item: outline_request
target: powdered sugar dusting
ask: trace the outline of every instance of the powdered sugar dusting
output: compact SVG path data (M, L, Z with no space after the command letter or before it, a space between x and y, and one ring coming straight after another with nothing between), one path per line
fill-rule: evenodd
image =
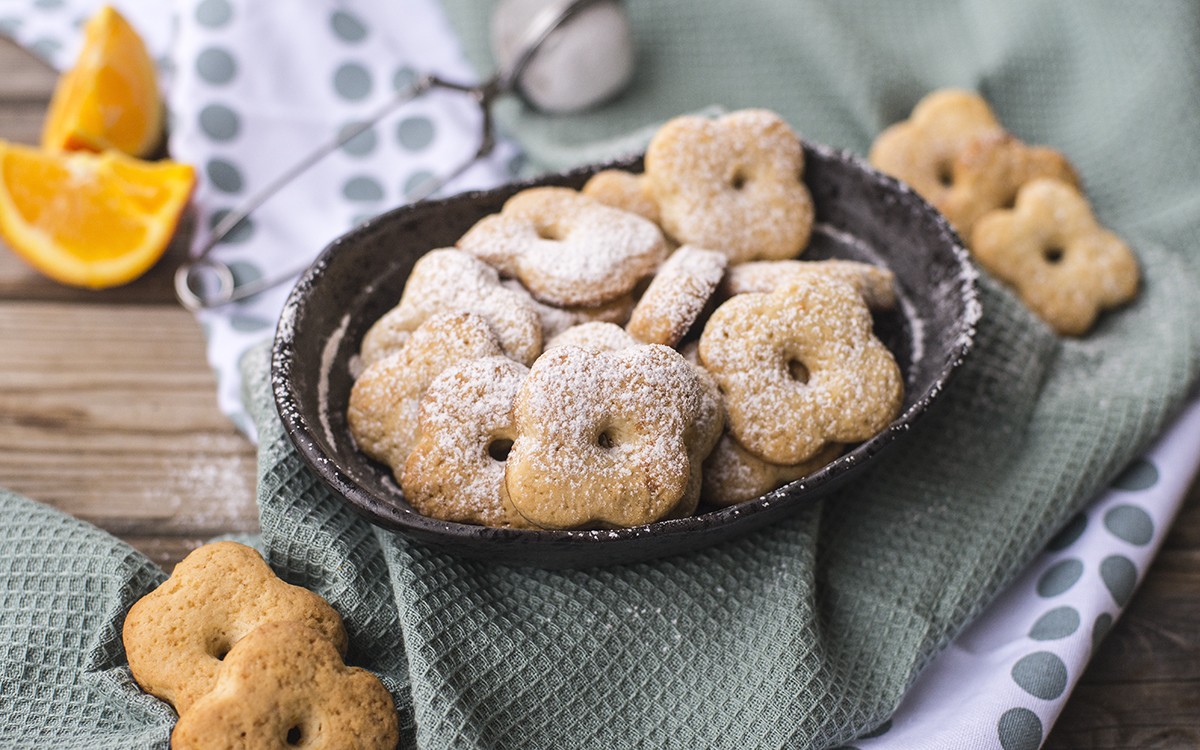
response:
M724 276L728 262L726 256L719 252L692 246L682 246L673 253L656 274L632 313L628 326L629 333L642 342L675 346L691 328L705 308Z
M658 205L664 230L675 240L725 252L732 263L797 257L807 245L811 230L814 210L811 195L803 182L804 152L796 133L777 114L764 110L742 110L714 120L693 116L675 118L660 128L648 146L645 158L646 188Z
M641 216L610 207L570 189L545 187L525 190L510 198L501 212L482 219L459 240L458 247L491 265L507 276L515 277L538 299L559 306L584 306L604 304L631 292L639 280L653 273L667 256L666 241L656 225Z
M450 247L426 253L413 267L399 304L386 314L369 329L363 340L361 356L367 366L401 348L412 331L433 315L446 312L472 312L482 317L497 335L507 355L524 364L531 364L541 351L542 331L540 319L532 299L525 292L504 287L496 270L467 254Z
M785 287L770 294L743 294L726 301L711 317L699 342L701 360L724 390L730 430L739 443L759 457L776 464L797 464L813 455L828 442L854 442L872 437L899 413L903 395L902 375L891 353L872 333L870 312L851 286L826 276L816 276L803 285Z
M404 468L401 486L409 502L420 512L439 519L496 526L525 526L522 517L505 507L501 493L504 482L506 443L510 444L515 434L512 422L512 406L529 369L504 357L490 357L463 362L441 373L430 385L421 402L419 428L420 437Z
M531 521L550 528L572 528L596 523L631 527L666 517L685 497L692 471L689 439L696 440L691 429L707 405L707 395L693 368L676 351L658 345L641 345L614 352L596 352L568 345L549 350L536 362L517 399L513 417L518 434L509 457L507 489L514 504Z

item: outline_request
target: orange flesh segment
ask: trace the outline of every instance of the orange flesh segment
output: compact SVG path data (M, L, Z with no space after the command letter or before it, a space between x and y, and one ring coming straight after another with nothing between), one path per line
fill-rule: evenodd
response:
M87 22L82 50L74 67L61 77L52 98L42 136L42 146L51 150L102 150L111 148L136 156L144 156L159 144L163 125L161 96L158 87L155 66L140 36L115 9L105 5Z

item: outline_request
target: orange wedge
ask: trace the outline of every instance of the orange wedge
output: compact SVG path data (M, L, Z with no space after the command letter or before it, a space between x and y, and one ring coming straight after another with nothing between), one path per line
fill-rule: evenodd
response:
M112 7L104 6L86 23L82 49L74 67L60 77L52 97L42 136L42 147L52 150L83 150L100 151L111 148L135 156L146 156L160 144L163 130L163 104L157 81L155 66L141 38L129 23Z
M193 167L169 161L144 162L110 150L100 155L88 152L56 153L0 141L0 233L10 246L31 265L56 281L75 286L102 288L128 283L145 272L162 256L172 238L196 180Z

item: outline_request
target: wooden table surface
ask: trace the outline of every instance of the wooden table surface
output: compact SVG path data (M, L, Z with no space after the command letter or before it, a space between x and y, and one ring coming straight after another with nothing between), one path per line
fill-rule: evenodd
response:
M177 240L163 260L144 277L125 287L99 292L70 289L45 279L25 265L0 242L0 485L102 527L140 550L168 570L195 546L220 533L256 531L254 449L216 407L214 377L205 359L203 334L191 315L174 302L171 273L184 254L184 241ZM1044 746L1050 748L1200 748L1200 486L1198 482L1132 603L1100 647ZM55 74L5 39L0 42L0 139L36 144Z

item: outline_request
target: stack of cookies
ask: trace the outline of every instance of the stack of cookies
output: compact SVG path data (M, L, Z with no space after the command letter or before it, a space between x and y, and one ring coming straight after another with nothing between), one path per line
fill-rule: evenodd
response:
M409 503L420 513L448 521L517 528L578 529L630 527L693 514L701 506L726 506L754 498L826 465L848 445L874 437L900 413L904 382L893 356L872 332L872 311L896 305L894 279L888 270L852 261L800 261L812 232L813 204L804 180L804 152L798 136L780 117L765 110L745 110L714 119L681 116L662 126L646 150L644 173L601 171L581 189L535 187L513 195L498 213L482 218L452 246L431 251L414 266L397 305L371 326L362 343L347 413L351 433L362 452L390 467Z
M1055 149L1025 144L1005 130L986 101L974 92L950 89L931 92L916 105L909 118L884 130L873 144L868 158L875 167L905 182L947 217L981 266L1012 287L1027 306L1060 334L1079 336L1090 331L1100 312L1133 299L1139 286L1138 264L1131 251L1118 237L1097 223L1074 168L1065 156Z
M134 604L126 616L122 636L132 676L145 691L171 704L181 716L170 738L174 749L303 747L393 750L398 741L398 720L390 694L372 673L343 664L348 638L339 614L317 594L281 581L254 549L232 542L219 542L200 547L178 564L168 580Z

